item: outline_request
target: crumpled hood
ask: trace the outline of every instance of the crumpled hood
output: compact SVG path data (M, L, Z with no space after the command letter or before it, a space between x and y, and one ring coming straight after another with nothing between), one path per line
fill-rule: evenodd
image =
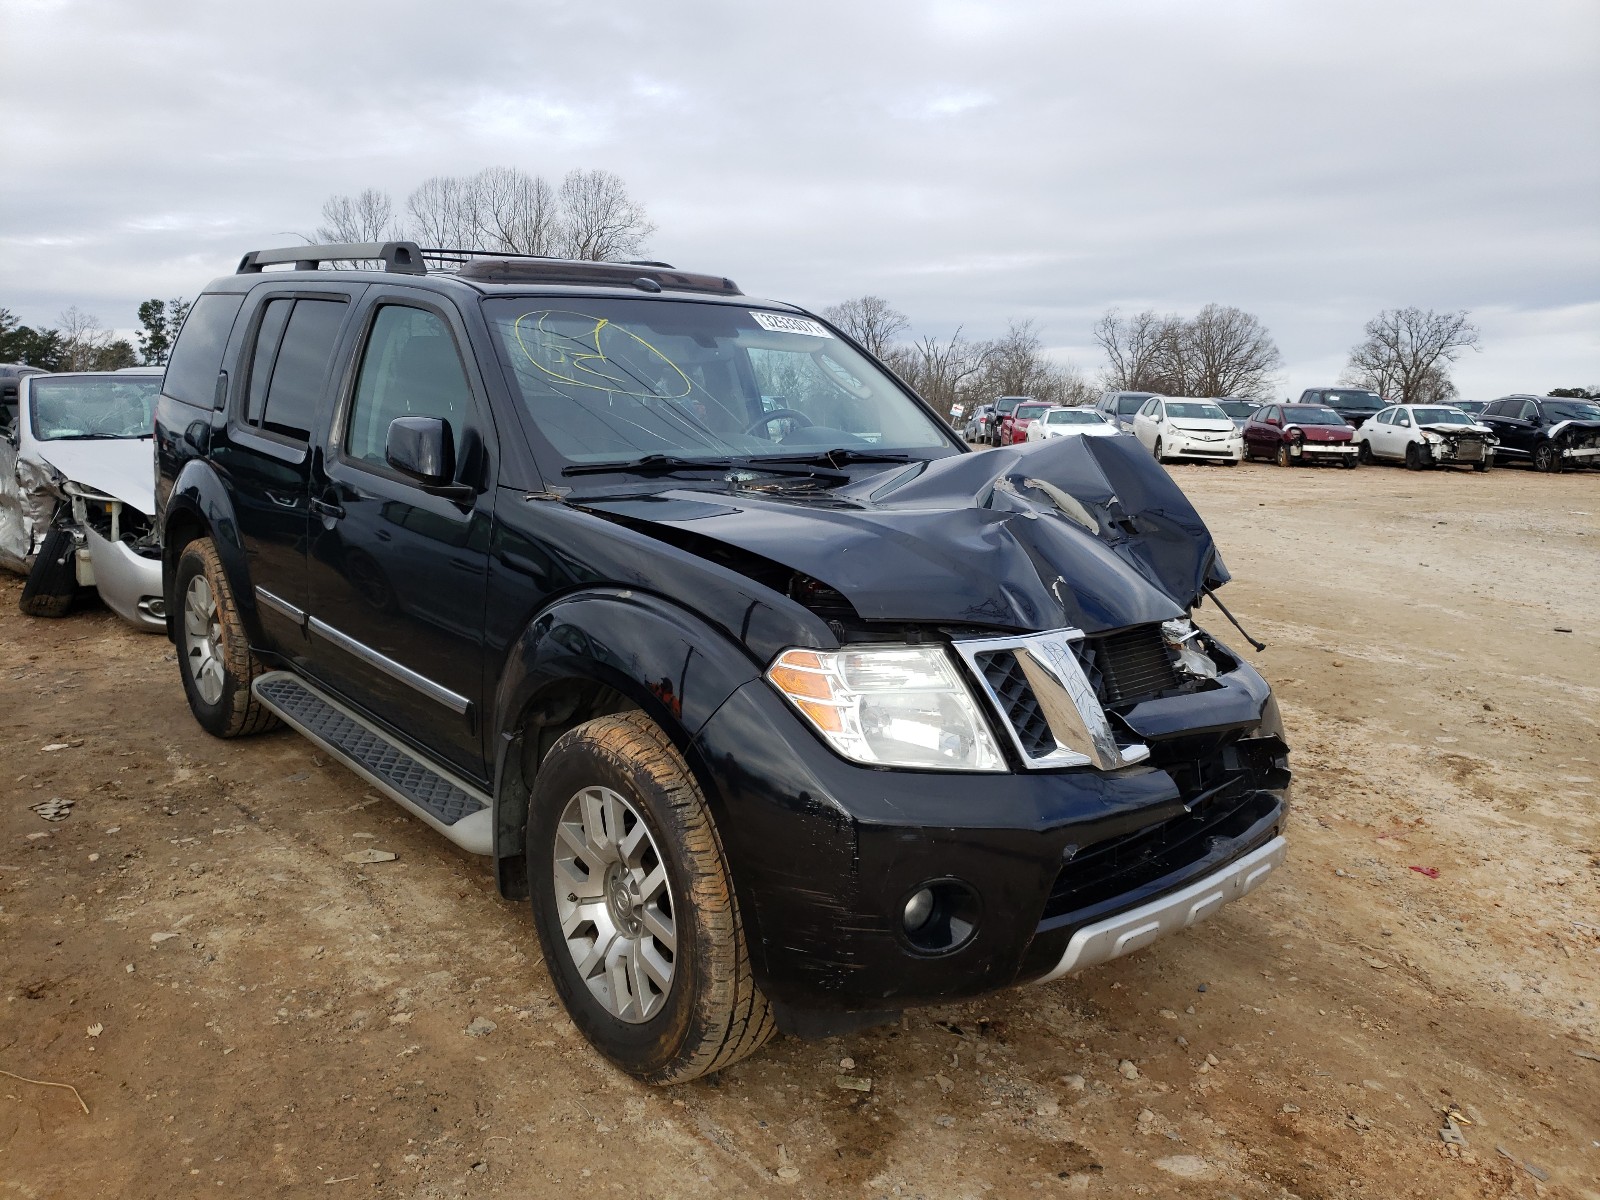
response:
M1548 428L1546 432L1548 437L1555 438L1570 434L1577 435L1592 433L1600 433L1600 420L1566 419L1557 422Z
M1167 473L1132 439L1071 437L960 455L880 472L822 495L683 488L647 496L569 502L645 529L654 524L732 546L805 573L841 592L863 619L960 623L1033 631L1074 626L1093 633L1177 617L1229 577L1205 523Z
M35 443L36 454L58 470L69 480L122 501L146 516L154 516L154 446L152 438L107 439L58 441Z
M1458 423L1431 423L1419 425L1419 429L1444 435L1457 436L1465 434L1480 437L1494 433L1492 429L1480 424L1462 425Z

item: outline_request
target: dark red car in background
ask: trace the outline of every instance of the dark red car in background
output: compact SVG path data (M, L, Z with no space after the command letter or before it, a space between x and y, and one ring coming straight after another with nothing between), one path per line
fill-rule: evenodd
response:
M1026 440L1028 425L1052 406L1048 403L1030 400L1017 405L1013 411L1002 419L999 436L999 445L1023 444Z
M1243 426L1244 455L1247 460L1269 459L1284 467L1319 462L1338 462L1343 468L1354 469L1358 460L1357 450L1352 441L1355 430L1332 408L1315 404L1268 404L1259 409Z

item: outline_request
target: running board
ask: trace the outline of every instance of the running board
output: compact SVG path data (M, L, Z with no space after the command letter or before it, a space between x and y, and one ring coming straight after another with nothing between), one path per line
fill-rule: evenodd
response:
M493 846L491 798L390 738L367 721L299 676L284 670L260 674L252 683L253 694L274 714L461 848L475 854L490 856Z

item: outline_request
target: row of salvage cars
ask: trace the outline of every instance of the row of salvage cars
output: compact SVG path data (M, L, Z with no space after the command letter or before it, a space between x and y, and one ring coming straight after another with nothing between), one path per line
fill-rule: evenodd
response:
M1481 473L1497 464L1523 463L1545 473L1600 466L1600 404L1580 399L1516 396L1489 403L1477 417L1451 404L1391 405L1353 424L1331 407L1317 404L1267 404L1254 412L1243 425L1244 457L1291 466L1336 462L1345 468L1385 461L1416 470L1447 466L1468 466Z
M165 632L160 549L152 524L155 509L152 437L155 406L164 375L161 367L138 367L114 372L30 373L11 379L0 413L0 565L26 576L19 607L31 617L65 616L82 588L95 588L107 606L134 625L152 632Z

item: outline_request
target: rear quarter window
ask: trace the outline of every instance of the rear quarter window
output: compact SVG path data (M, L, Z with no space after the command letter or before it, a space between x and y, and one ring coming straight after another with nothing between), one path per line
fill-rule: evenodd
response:
M168 396L197 407L212 408L218 399L217 379L222 366L223 353L244 297L233 294L207 294L199 297L192 306L167 364L163 390Z

